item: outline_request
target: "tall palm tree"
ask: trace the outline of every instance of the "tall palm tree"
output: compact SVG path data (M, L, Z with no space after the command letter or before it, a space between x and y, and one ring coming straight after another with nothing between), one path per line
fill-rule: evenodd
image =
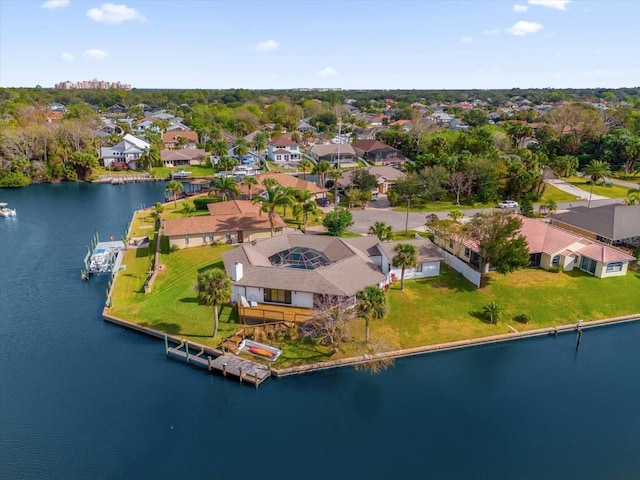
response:
M228 151L228 145L226 141L224 140L217 140L213 145L212 153L217 156L221 158L222 158L227 155Z
M334 181L333 182L334 196L334 201L337 207L339 202L338 201L338 182L342 177L342 173L340 169L336 167L335 169L329 171L329 178Z
M365 320L365 339L367 343L369 340L369 326L370 320L381 320L385 318L388 313L389 309L385 292L376 285L372 285L357 293L356 296L357 301L356 308L359 316Z
M588 204L588 209L590 206L592 195L593 187L596 182L602 179L611 175L610 165L606 162L597 160L593 160L584 168L583 173L590 178L591 184L589 199Z
M416 247L411 244L398 244L395 248L396 255L392 258L392 263L394 267L401 267L401 290L404 289L405 268L412 268L418 266L418 253Z
M244 182L247 187L249 195L249 200L252 200L252 188L258 184L258 179L254 176L246 176L244 180Z
M377 236L381 241L387 241L392 240L393 236L392 227L381 221L376 221L369 229L369 234Z
M232 294L230 279L224 270L216 268L206 270L198 275L196 289L198 293L198 298L203 304L213 307L214 325L212 337L217 335L219 321L218 306L228 302Z
M243 156L248 154L249 150L249 145L247 141L243 138L240 138L236 140L236 144L234 152L235 152L236 156Z
M319 179L319 183L321 187L325 187L325 177L326 173L330 170L331 166L328 161L323 160L318 162L314 168L313 173L318 175Z
M293 204L292 197L279 185L272 185L267 182L263 182L266 188L264 195L260 195L252 201L261 205L260 212L264 212L268 214L272 238L275 234L275 219L277 215L275 211L276 207Z
M307 171L311 171L313 169L313 165L311 161L308 159L303 157L298 164L298 169L302 171L303 175L303 179L307 180L306 179L306 173Z
M170 192L171 192L174 198L174 208L177 208L177 194L178 192L182 192L184 189L183 184L177 180L172 180L167 183L165 187L165 191Z
M310 144L315 140L315 133L313 132L314 131L308 130L304 132L303 133L302 137L305 142L305 143Z
M237 185L235 179L230 177L216 177L211 181L210 185L213 193L220 193L223 201L228 200L231 193L239 194L239 190Z
M252 144L253 148L260 154L264 152L268 145L268 138L265 132L257 132L254 137Z

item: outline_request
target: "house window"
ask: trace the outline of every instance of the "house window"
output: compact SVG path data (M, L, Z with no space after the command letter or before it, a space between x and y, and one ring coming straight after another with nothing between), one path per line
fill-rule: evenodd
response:
M592 274L595 274L596 267L597 263L596 261L589 258L583 256L581 261L580 268L583 270L588 272Z
M465 257L469 257L470 255L470 249L467 247L465 247L464 251L464 255Z
M533 267L538 266L540 266L541 258L542 253L532 253L534 254L530 254L530 262L529 266Z
M606 272L618 272L622 271L623 263L621 262L615 262L607 264Z
M552 258L552 266L559 266L560 264L560 257L561 256L557 255Z
M418 264L415 270L417 272L423 272L423 265L425 264L421 263L418 263Z
M276 289L264 289L264 303L275 303L290 304L292 303L291 296L291 291Z

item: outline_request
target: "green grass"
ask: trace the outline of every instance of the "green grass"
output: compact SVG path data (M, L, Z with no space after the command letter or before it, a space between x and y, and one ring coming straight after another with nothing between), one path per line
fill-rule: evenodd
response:
M426 204L421 206L411 206L409 209L410 212L434 212L452 210L456 209L457 210L481 209L492 208L497 205L494 203L478 203L471 205L456 205L454 201L441 201ZM400 202L392 209L395 211L401 211L406 212L406 202Z
M628 192L628 188L616 185L604 185L599 182L593 186L593 194L604 196L610 198L623 198L627 196ZM591 185L589 180L581 177L573 176L561 179L587 192L591 192Z
M546 183L542 198L537 202L543 204L551 200L555 201L556 203L565 202L571 202L576 200L575 196L562 190L561 190L554 186Z
M538 269L524 269L508 275L491 274L485 287L477 290L457 273L442 264L440 277L406 281L404 290L399 290L399 281L389 290L390 315L382 322L371 322L371 340L381 340L391 348L406 348L480 337L511 332L507 324L521 331L576 323L577 319L592 320L640 312L640 301L634 292L640 291L640 271L629 271L625 277L599 279L577 270L567 273L553 273ZM221 309L219 336L211 338L213 324L212 309L198 303L194 287L199 271L213 267L222 268L221 253L233 246L208 246L185 249L169 254L165 237L160 263L165 267L159 272L150 294L142 293L155 246L154 237L148 249L128 250L123 258L126 269L118 273L110 314L206 345L215 346L239 329L236 311L228 305ZM332 355L327 347L299 341L280 339L268 342L285 351L275 366L280 367L352 356L360 351L364 334L364 321L356 320L349 326L353 341L342 345L339 352ZM504 315L496 325L485 323L480 317L482 307L492 301L501 306ZM134 223L132 237L151 233L139 217ZM526 313L531 319L527 325L517 324L512 317ZM395 239L403 240L403 236L396 233Z
M620 174L616 174L612 177L619 180L623 180L629 182L640 184L640 176L639 174L633 175L626 175L623 173L618 173Z
M178 171L178 168L182 168L183 170L191 172L191 175L187 180L190 178L197 177L205 176L212 177L216 173L211 166L195 166L175 167L171 168L167 167L154 167L152 170L152 175L156 178L161 178L163 179L168 178L170 173Z

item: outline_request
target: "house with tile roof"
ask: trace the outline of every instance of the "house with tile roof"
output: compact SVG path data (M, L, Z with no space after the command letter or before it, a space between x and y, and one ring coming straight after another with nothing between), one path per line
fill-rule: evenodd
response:
M640 205L611 204L590 208L583 206L578 206L550 216L550 220L552 224L585 237L618 247L634 250L640 246Z
M527 240L530 256L530 267L540 267L546 270L557 267L567 272L576 268L584 271L599 278L626 275L629 263L635 261L634 257L623 251L600 242L589 239L562 229L545 222L517 215L522 222L520 232ZM480 256L477 243L471 239L458 239L435 232L434 243L477 269L480 264ZM491 270L491 265L486 265L487 271Z
M184 148L186 149L172 150L162 150L160 153L163 166L171 168L183 166L204 165L208 159L210 160L211 155L203 149L191 148Z
M258 182L257 185L252 185L250 193L248 186L244 181L237 184L239 192L237 197L245 200L263 193L266 189L263 183L266 179L273 179L280 185L293 188L295 190L308 191L312 193L314 198L320 198L326 196L328 189L324 187L320 187L316 183L308 181L296 176L281 172L267 172L255 176Z
M267 148L267 155L269 159L278 164L282 164L299 161L301 157L300 144L292 140L290 135L284 134L270 141Z
M327 296L336 298L348 304L355 304L355 294L368 286L376 285L382 287L388 284L395 274L391 264L395 242L381 242L376 236L348 238L291 233L243 245L222 254L224 266L232 281L232 301L240 301L241 297L257 305L266 304L303 308L312 310L322 304L322 299ZM405 279L410 275L434 276L439 274L439 264L441 257L428 239L413 240L418 246L421 264L411 273L405 271Z
M373 166L371 167L366 167L365 170L376 178L377 184L377 191L382 194L386 194L390 188L394 185L397 180L404 177L406 175L399 170L389 166ZM338 181L338 185L344 189L350 188L352 184L352 175L355 170L350 170L342 173L342 177Z
M208 204L209 215L205 215L174 219L164 220L164 235L168 238L170 247L185 248L221 243L238 244L271 237L271 226L268 215L260 211L260 205L247 200L233 200ZM274 236L281 235L286 224L277 214L274 220Z
M193 149L197 148L198 138L198 134L194 131L187 131L171 130L173 131L168 131L163 134L162 137L165 149L175 149L179 148L188 149ZM180 138L184 138L186 143L181 147L178 147L180 140Z

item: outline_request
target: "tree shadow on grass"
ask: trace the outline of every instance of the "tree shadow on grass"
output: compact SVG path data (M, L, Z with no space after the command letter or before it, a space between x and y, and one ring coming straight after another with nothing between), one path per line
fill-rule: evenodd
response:
M155 323L151 324L146 322L140 325L150 328L164 332L173 335L181 333L181 327L179 324L163 322Z
M184 298L180 298L178 301L182 303L199 303L199 301L197 297L182 297Z
M216 268L224 270L224 265L221 259L218 261L202 267L197 270L198 274L199 274L207 270L214 268Z
M473 317L481 321L486 324L491 325L495 325L495 324L488 320L484 312L480 311L470 311L469 314Z

